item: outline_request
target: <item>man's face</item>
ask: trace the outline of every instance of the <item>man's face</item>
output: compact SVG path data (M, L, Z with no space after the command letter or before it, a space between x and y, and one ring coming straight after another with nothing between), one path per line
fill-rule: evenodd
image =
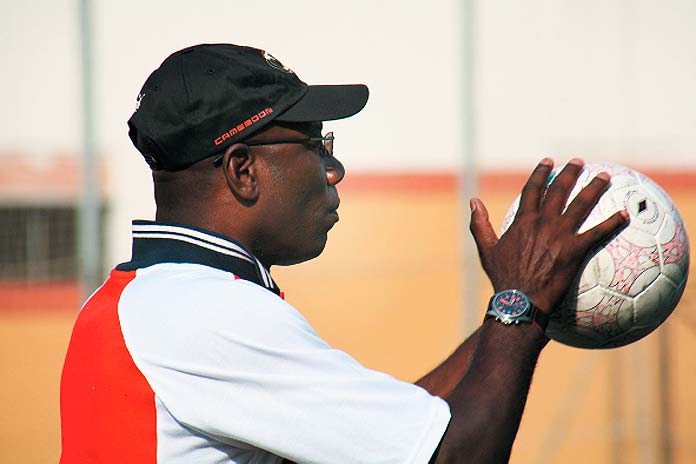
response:
M328 232L338 220L337 210L339 202L336 186L344 177L344 168L336 158L322 156L320 148L321 142L287 143L257 146L250 146L249 150L256 151L257 161L263 168L259 177L259 199L257 205L260 213L258 239L252 246L252 250L267 267L274 264L285 265L294 264L314 258L322 252L326 244ZM253 137L247 142L286 141L321 136L322 123L303 123L299 124L276 124L269 129Z

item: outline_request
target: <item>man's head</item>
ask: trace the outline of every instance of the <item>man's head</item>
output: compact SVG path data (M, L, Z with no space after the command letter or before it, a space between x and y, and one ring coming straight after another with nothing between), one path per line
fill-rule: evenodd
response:
M332 154L333 140L321 134L322 121L344 118L361 111L369 93L364 85L306 86L291 70L267 53L251 48L224 44L193 46L172 54L148 79L140 93L136 110L129 122L129 136L153 170L158 220L200 227L233 237L251 249L266 266L300 262L317 256L324 248L327 232L337 220L338 197L335 186L344 176L343 166Z
M274 121L291 122L318 122L339 119L353 115L363 108L368 98L368 89L363 85L329 85L309 86L300 80L295 73L268 53L257 49L229 44L204 44L183 49L172 54L148 78L138 96L136 109L129 121L129 136L153 170L174 171L184 169L202 159L218 154L234 143L247 139Z

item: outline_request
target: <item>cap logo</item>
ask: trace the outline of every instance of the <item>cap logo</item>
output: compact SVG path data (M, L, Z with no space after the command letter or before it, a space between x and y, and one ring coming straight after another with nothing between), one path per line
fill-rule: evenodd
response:
M273 68L282 72L294 74L292 70L284 65L278 60L269 53L264 51L263 55L267 63Z
M234 127L230 129L226 132L222 134L214 140L214 145L221 145L224 141L228 139L256 123L270 114L273 113L273 108L269 107L261 111L242 122L241 122Z
M140 107L142 100L145 95L144 93L140 93L137 97L136 102L135 111L138 111Z

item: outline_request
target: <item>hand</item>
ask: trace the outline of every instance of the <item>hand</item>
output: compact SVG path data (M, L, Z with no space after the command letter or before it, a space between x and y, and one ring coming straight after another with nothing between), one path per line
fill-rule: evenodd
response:
M595 205L609 184L610 176L606 173L600 173L579 193L563 213L564 207L582 169L584 162L577 158L570 161L557 176L546 191L546 183L553 166L553 160L546 158L539 163L523 188L518 211L511 226L499 239L491 226L486 208L479 199L471 199L472 216L470 228L477 246L482 265L497 292L506 289L518 289L525 293L543 312L550 313L559 305L577 274L587 254L591 249L616 232L628 222L628 213L624 211L617 212L603 222L581 234L576 233L583 221Z

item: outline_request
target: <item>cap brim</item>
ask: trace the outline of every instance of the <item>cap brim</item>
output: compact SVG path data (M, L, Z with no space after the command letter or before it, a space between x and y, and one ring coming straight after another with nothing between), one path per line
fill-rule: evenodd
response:
M336 120L351 116L359 112L366 105L369 94L368 88L361 84L351 84L347 85L317 85L309 86L304 96L293 106L276 118L277 121L294 122L310 122Z

